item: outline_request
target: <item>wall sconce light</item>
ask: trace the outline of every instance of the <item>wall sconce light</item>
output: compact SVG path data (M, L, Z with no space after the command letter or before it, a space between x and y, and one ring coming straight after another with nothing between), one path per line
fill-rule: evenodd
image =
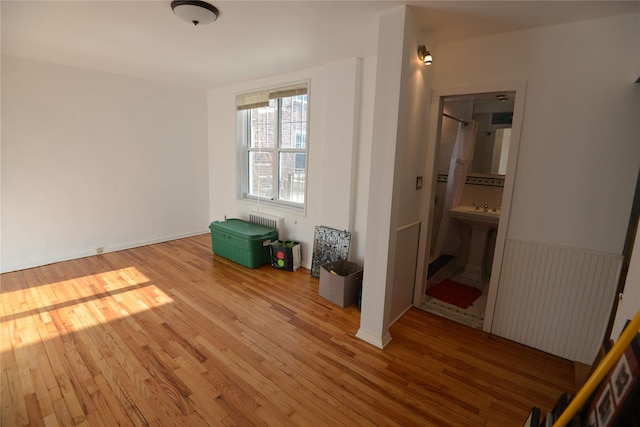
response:
M181 19L194 25L194 26L207 24L215 21L219 15L218 9L212 5L203 1L195 0L175 0L171 2L171 7L175 15Z
M418 56L421 61L423 61L425 65L430 65L432 64L433 60L432 56L428 50L427 50L425 45L420 45L418 48Z

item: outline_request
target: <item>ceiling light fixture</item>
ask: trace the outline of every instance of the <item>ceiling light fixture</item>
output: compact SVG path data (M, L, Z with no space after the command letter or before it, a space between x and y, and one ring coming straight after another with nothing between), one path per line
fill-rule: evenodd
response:
M171 2L171 7L175 15L185 21L193 24L194 26L207 24L215 21L219 15L218 9L212 5L203 1L195 0L175 0Z
M423 61L425 65L430 65L432 64L433 60L432 56L428 50L427 50L425 45L420 45L418 48L418 56L421 61Z

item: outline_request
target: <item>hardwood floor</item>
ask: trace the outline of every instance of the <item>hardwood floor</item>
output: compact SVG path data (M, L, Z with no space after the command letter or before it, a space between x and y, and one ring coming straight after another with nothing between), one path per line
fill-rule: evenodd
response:
M44 425L84 425L88 426L141 425L211 426L222 425L312 426L391 425L414 426L521 426L532 404L549 411L562 391L574 391L574 364L413 308L391 327L392 342L382 351L354 337L359 327L359 311L353 306L342 310L317 295L318 283L304 268L292 273L265 266L253 271L211 254L209 235L204 235L1 275L1 414L3 426Z

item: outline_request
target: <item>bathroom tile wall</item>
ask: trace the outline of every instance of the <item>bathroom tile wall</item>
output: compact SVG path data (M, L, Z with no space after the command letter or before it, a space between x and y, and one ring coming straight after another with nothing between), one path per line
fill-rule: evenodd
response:
M482 207L486 204L488 204L489 209L498 208L502 206L503 186L465 184L461 200L461 205L469 205L478 204Z

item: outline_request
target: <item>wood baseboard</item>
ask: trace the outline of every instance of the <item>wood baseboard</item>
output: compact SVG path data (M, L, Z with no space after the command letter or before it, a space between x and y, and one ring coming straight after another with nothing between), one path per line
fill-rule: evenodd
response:
M574 393L581 389L584 384L588 378L592 370L592 366L590 365L575 361L574 364L575 388Z

